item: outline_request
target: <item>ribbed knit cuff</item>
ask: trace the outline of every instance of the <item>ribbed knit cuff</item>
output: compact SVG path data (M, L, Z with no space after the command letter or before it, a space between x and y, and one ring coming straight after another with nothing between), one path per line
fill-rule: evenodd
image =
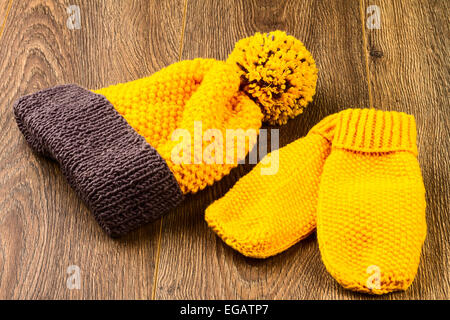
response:
M416 126L414 116L406 114L402 112L388 111L383 111L372 109L348 109L339 113L334 138L332 143L333 147L363 152L377 152L408 151L417 156L416 135Z
M152 146L129 125L106 98L75 85L63 85L44 90L21 98L14 105L15 117L19 128L32 148L37 152L55 159L59 164L67 180L89 207L100 225L109 235L114 237L123 235L140 226L159 218L180 203L183 197L177 182L165 161Z

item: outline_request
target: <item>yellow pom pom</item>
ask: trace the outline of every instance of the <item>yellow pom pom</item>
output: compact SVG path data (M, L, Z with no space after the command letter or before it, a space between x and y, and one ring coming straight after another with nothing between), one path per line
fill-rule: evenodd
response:
M253 36L239 40L226 61L237 66L241 75L241 89L254 101L259 105L264 115L263 121L272 124L285 124L289 118L293 118L302 112L304 107L311 101L315 91L317 79L317 69L312 55L299 40L281 31L275 31L265 34L257 33Z

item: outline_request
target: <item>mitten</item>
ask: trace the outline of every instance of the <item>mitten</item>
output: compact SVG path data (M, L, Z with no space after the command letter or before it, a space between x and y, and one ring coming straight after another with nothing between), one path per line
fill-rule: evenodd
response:
M113 236L120 236L141 225L161 217L179 204L185 194L194 193L219 180L241 161L257 140L247 136L250 131L256 136L263 120L272 124L281 124L300 113L315 93L317 70L313 58L300 41L277 30L265 35L259 34L239 41L226 62L209 59L197 59L176 63L146 78L91 91L72 85L54 87L20 98L14 105L15 116L20 130L35 151L58 161L67 180L91 209L96 219L107 233ZM246 142L244 154L237 153L237 147L221 144L220 136L225 136L227 131L234 129L238 140L242 134Z
M246 175L238 181L226 195L209 206L205 213L205 219L210 227L222 238L224 242L244 255L256 258L265 258L280 253L310 234L316 228L316 215L319 186L324 163L331 150L331 141L333 137L336 120L336 114L327 117L309 131L307 135L269 154ZM264 173L265 164L278 159L278 171Z
M397 290L404 290L410 286L417 271L422 247L426 234L425 207L425 191L417 158L416 135L416 127L414 117L400 112L387 112L370 109L348 109L338 114L338 118L330 156L326 160L322 175L319 194L317 228L317 234L322 259L329 273L345 288L370 293L381 294Z

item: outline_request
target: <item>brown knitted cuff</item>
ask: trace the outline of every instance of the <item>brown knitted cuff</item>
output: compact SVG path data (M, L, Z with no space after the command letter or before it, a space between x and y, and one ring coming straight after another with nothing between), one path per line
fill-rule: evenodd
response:
M163 158L126 121L106 98L75 85L63 85L44 90L21 98L14 105L15 117L19 128L29 144L36 152L54 159L59 163L67 180L89 207L100 225L111 237L121 236L138 227L159 218L182 201L183 196L178 184Z

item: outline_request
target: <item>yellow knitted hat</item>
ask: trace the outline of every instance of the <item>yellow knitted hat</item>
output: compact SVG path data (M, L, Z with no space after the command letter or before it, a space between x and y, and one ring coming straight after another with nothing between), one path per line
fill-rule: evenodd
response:
M299 40L280 31L258 34L240 41L226 62L212 59L197 59L175 63L148 77L130 82L90 91L75 85L65 85L43 90L19 99L14 107L17 124L32 148L37 152L51 157L59 162L68 181L91 208L98 222L111 236L118 236L165 214L178 205L186 193L194 193L219 180L242 160L255 143L262 121L280 124L299 114L314 95L317 76L317 69L311 55ZM231 130L233 139L241 142L228 144L224 139Z
M173 64L149 77L127 83L115 85L94 91L106 97L127 122L154 147L166 162L178 182L183 193L194 193L219 180L238 164L257 141L248 135L248 130L253 130L255 138L263 120L271 124L281 124L301 113L314 94L317 80L317 69L311 55L299 40L279 30L265 34L257 33L253 36L240 40L226 62L209 59L199 59L183 61ZM218 130L224 138L227 130L235 129L236 139L245 138L245 154L238 154L236 145L231 153L235 155L234 161L226 161L227 150L225 144L215 136L210 139L203 138L208 131ZM173 134L176 129L188 131L191 139L173 140ZM215 144L211 156L215 161L203 158L203 153L211 144ZM197 122L197 134L193 131ZM177 152L175 162L173 151ZM201 143L196 144L196 137ZM221 148L221 152L214 152Z

